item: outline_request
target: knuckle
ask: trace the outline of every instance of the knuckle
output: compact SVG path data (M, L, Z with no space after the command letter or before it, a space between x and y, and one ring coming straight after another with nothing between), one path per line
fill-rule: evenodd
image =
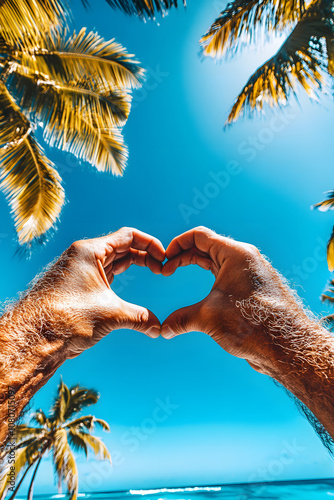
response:
M78 240L74 242L73 242L69 248L69 252L72 254L76 254L81 252L82 250L86 245L86 241L84 240Z

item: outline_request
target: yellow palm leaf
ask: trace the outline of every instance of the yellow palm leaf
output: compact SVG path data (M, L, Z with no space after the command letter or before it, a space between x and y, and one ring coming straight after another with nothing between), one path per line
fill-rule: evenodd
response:
M333 231L327 246L327 260L329 271L334 271L334 229L333 227Z
M256 41L259 33L264 27L267 32L274 31L280 31L297 22L301 17L305 9L305 4L304 0L237 0L230 2L200 41L203 55L215 58L223 56L228 53L233 53L247 43Z
M111 457L110 453L105 445L101 439L91 435L85 432L81 432L77 431L77 433L80 437L85 443L87 447L91 449L96 457L102 460L109 460L111 464Z
M318 203L313 206L314 209L318 209L320 211L325 212L329 210L334 210L334 189L333 191L329 191L327 194L327 198L324 200Z
M227 119L227 124L234 122L248 110L261 110L267 105L271 106L285 105L290 94L296 95L298 86L302 87L310 97L314 98L324 82L326 50L323 41L331 32L331 28L318 8L318 2L314 2L303 18L297 25L275 56L270 59L253 74L237 98Z
M79 81L83 79L90 79L96 85L101 85L110 90L136 87L140 86L144 72L132 55L128 54L124 48L113 40L106 41L95 32L87 32L84 27L79 33L74 33L68 39L64 31L54 31L46 33L40 40L40 47L23 52L19 55L22 65L33 71L47 75L52 79L59 82Z
M78 489L78 472L75 460L68 443L67 433L65 429L59 429L55 432L53 446L53 459L56 471L60 480L65 482L69 492L71 500L76 500Z
M43 26L43 29L49 31L52 27L59 26L65 17L66 12L62 3L60 0L7 0L0 3L0 33L8 43L16 44L19 43L23 45L27 42L32 43L40 36L41 26Z
M11 207L20 243L29 243L35 238L40 237L55 224L60 213L64 200L64 192L60 183L60 177L53 167L52 163L45 156L43 151L34 138L29 122L23 115L4 85L0 83L0 187L6 195Z
M117 176L122 175L125 168L128 156L128 151L123 139L122 135L119 129L101 129L98 123L94 121L93 122L77 109L72 109L72 113L67 122L61 124L61 127L57 125L47 124L44 129L44 139L50 145L71 153L81 160L88 162L102 172L110 172ZM78 120L80 120L80 128L76 125Z
M45 76L34 73L27 74L25 68L17 64L13 64L9 75L6 81L6 85L9 91L14 94L19 105L27 116L34 116L36 123L48 123L52 128L61 126L73 117L73 107L80 112L76 115L77 123L72 126L80 129L80 114L84 111L87 119L97 121L102 127L120 127L124 125L130 113L131 97L129 93L116 90L112 91L99 87L86 80L76 82L58 83L45 78Z

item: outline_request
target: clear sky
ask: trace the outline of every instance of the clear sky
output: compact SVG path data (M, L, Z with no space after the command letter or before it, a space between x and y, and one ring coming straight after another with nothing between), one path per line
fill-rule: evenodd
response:
M148 81L136 95L133 110L124 132L130 151L130 160L123 179L98 173L65 154L45 148L63 176L68 202L63 211L58 231L48 244L34 253L30 261L20 260L15 254L16 246L12 223L4 197L0 197L1 300L12 297L25 288L34 275L76 239L96 236L125 226L133 226L157 236L166 246L172 237L194 226L205 225L221 233L257 245L279 270L294 282L299 293L315 313L327 312L319 297L329 275L325 260L325 247L333 222L331 215L309 210L312 204L322 199L323 192L333 187L333 105L330 99L320 105L301 98L301 108L294 103L282 113L269 113L261 118L245 119L224 132L223 124L233 100L252 71L279 46L279 42L253 48L230 62L219 64L199 58L198 41L224 4L205 0L189 0L187 9L175 10L158 24L141 22L112 11L104 0L94 1L86 12L78 0L72 3L75 26L96 29L107 39L114 37L136 55L148 72ZM243 361L227 354L203 333L193 333L168 341L162 339L152 340L138 333L123 330L114 333L77 359L65 363L34 399L32 407L48 410L61 374L66 384L78 383L98 389L102 398L90 411L111 424L111 433L102 435L113 456L114 468L79 458L80 490L109 490L233 482L328 477L334 473L334 465L311 428L285 394L266 377L255 372ZM148 270L133 267L115 281L114 289L124 299L147 306L162 320L174 309L203 298L213 283L212 275L194 267L180 269L170 278L153 276ZM50 491L51 462L46 461L41 468L35 492ZM224 181L217 185L217 176Z

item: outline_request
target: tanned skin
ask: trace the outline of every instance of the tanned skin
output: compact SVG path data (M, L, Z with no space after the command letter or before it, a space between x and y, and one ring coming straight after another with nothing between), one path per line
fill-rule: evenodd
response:
M142 307L128 303L119 298L110 288L114 275L122 273L132 264L149 267L154 273L161 273L162 262L165 258L165 251L161 243L155 238L134 229L124 228L115 233L101 238L76 242L67 250L61 256L32 287L0 320L0 444L6 440L8 432L8 388L14 388L17 407L17 418L31 398L66 360L77 356L82 352L92 346L111 331L120 328L128 328L137 330L153 338L160 336L160 322L153 313Z
M203 226L189 231L177 237L171 242L166 251L167 262L161 271L164 276L171 276L178 267L194 264L212 272L216 278L212 289L206 298L199 303L181 309L171 314L162 325L162 337L169 339L186 332L200 331L209 335L226 351L235 356L245 359L252 368L273 378L285 387L307 406L320 422L330 435L334 439L334 339L330 333L307 315L302 305L270 264L260 253L256 247L221 236Z
M16 389L17 417L31 398L47 381L64 361L80 354L113 330L121 328L135 329L153 338L161 335L167 339L192 331L201 331L209 335L225 350L235 356L245 359L254 369L275 379L288 389L310 409L330 435L334 438L334 343L331 334L307 315L302 306L278 274L254 246L223 237L204 227L199 227L180 235L171 242L166 251L157 239L134 229L124 228L108 236L74 243L0 320L0 444L7 439L8 387ZM109 288L114 276L126 270L132 264L149 267L154 273L170 276L178 267L194 264L212 272L216 278L214 286L208 296L200 302L172 313L162 325L153 313L142 307L124 302Z

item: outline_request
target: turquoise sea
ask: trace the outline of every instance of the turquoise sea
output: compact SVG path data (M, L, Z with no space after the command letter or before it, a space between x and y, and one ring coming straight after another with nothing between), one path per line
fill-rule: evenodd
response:
M146 490L134 490L114 492L84 493L80 493L78 498L96 500L138 500L142 498L146 500L244 500L252 499L275 500L322 500L334 498L334 479L326 479L324 480L319 480L260 483L251 483L227 485L188 487L165 488ZM34 495L37 500L66 499L67 495ZM17 497L19 499L26 497Z

